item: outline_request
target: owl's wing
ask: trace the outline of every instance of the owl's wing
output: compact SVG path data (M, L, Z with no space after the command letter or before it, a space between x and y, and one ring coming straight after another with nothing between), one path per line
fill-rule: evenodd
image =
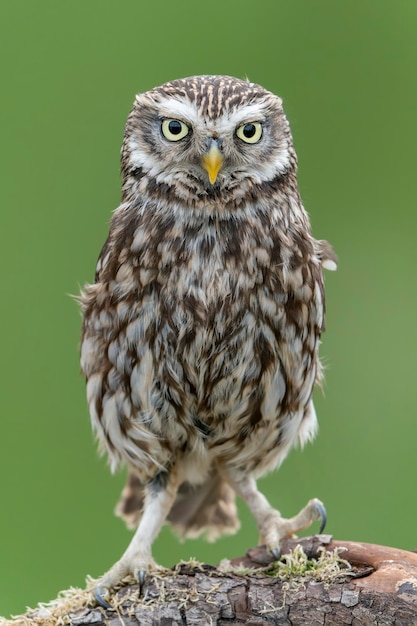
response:
M128 205L122 203L113 214L110 225L109 234L103 246L97 261L95 279L96 283L102 280L107 281L113 278L120 266L120 257L123 250L127 253L138 221L137 215L133 220L129 214L128 209Z
M338 258L331 245L328 241L324 240L316 240L316 253L321 262L323 268L334 272L337 268L338 262Z
M103 246L97 261L95 273L95 284L99 281L101 272L104 266L111 255L113 247L113 239L109 236L105 242Z

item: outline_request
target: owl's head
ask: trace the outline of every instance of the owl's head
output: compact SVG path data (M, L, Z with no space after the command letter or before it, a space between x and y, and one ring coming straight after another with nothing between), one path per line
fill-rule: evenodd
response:
M126 199L137 193L164 197L185 202L189 205L219 199L238 202L250 192L252 187L280 179L297 168L289 126L283 111L281 99L259 85L227 76L196 76L170 82L137 96L126 126L122 151L123 192Z

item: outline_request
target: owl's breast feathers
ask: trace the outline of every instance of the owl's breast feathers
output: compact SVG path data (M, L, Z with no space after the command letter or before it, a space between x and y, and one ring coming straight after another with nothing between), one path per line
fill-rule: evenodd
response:
M113 217L110 233L98 262L96 283L87 287L82 296L84 319L81 365L87 378L87 393L93 424L114 467L126 460L146 475L170 464L175 456L197 451L202 456L221 457L223 462L243 465L258 474L280 463L297 438L303 442L315 435L316 421L311 399L314 383L321 378L317 344L324 325L324 301L322 264L335 262L330 245L313 239L303 210L299 219L284 218L278 213L249 210L237 219L222 219L203 215L184 218L161 210L132 211L123 204Z

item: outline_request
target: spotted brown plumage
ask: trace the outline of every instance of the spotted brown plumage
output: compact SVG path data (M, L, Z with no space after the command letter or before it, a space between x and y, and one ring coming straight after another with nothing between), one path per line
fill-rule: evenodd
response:
M129 572L138 574L141 582L152 563L151 544L166 519L182 536L197 536L206 530L209 538L238 530L234 493L244 497L256 518L261 539L273 554L278 554L280 539L308 525L325 513L320 501L313 499L294 519L284 520L257 490L255 479L280 465L292 446L313 439L317 426L311 392L321 377L318 349L325 311L322 268L335 269L336 259L329 243L314 239L299 194L296 176L297 163L289 127L279 98L256 84L224 76L200 76L171 82L138 96L127 121L122 150L122 202L112 217L109 234L98 261L95 284L87 285L82 293L83 329L81 364L87 380L87 395L92 423L101 447L108 455L112 469L128 464L128 481L116 512L138 530L124 555L98 582L97 597L103 604L105 592Z

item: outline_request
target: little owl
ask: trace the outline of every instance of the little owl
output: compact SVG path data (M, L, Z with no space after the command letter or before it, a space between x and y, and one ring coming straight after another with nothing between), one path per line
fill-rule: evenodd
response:
M314 239L300 197L296 178L297 160L281 99L254 83L226 76L199 76L173 81L137 96L126 126L121 154L122 202L112 217L109 234L98 261L95 281L82 292L83 328L81 363L87 382L87 396L93 427L113 469L127 463L129 476L116 512L137 530L124 554L96 584L96 599L105 607L108 590L128 574L135 574L142 588L147 571L154 566L150 547L166 520L182 537L196 537L205 531L209 539L238 530L235 493L244 499L255 517L261 541L276 559L279 555L280 541L326 515L321 501L312 498L296 517L284 519L257 489L256 479L280 465L293 445L313 439L318 425L312 399L314 384L322 379L318 351L325 311L322 269L336 269L335 253L327 242Z

